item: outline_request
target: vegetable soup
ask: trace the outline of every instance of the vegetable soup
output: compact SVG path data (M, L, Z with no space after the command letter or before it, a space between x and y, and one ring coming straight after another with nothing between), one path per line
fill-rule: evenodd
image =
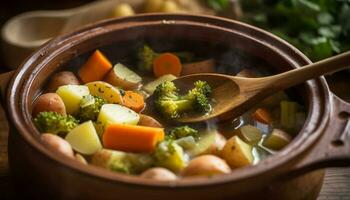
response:
M285 92L279 92L267 98L238 118L214 119L210 121L190 124L185 124L177 122L182 116L194 113L204 115L211 112L216 100L211 97L212 87L202 79L197 81L186 91L180 91L172 81L178 77L198 73L217 72L252 78L270 74L266 70L258 67L247 67L235 68L231 65L242 65L239 61L226 59L235 57L228 53L200 54L190 48L181 51L170 49L156 49L151 45L146 43L136 46L128 59L116 60L102 48L91 52L88 57L81 57L79 62L68 63L73 67L54 74L49 80L44 92L34 100L32 114L34 123L41 135L41 140L54 150L83 164L94 165L114 172L138 176L149 179L169 181L196 176L210 176L230 173L238 168L257 164L263 159L280 151L288 145L303 125L306 117L305 109L301 103L294 100ZM253 63L265 64L246 58Z

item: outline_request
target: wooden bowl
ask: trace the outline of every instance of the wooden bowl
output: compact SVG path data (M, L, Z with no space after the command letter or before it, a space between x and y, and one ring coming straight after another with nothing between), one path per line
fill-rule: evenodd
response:
M238 22L216 17L189 15L171 15L151 14L101 22L84 28L76 32L53 39L28 58L16 72L8 87L6 108L10 123L9 156L11 170L20 194L30 195L37 199L178 199L291 199L316 199L323 181L323 171L314 171L326 167L350 165L349 121L350 106L331 93L323 77L309 81L295 88L297 94L307 107L309 112L304 126L292 143L279 153L264 160L257 165L235 170L229 175L178 180L174 182L161 182L115 173L92 166L85 166L47 149L39 140L39 133L33 125L31 115L32 103L52 74L69 66L80 66L90 52L98 48L114 61L127 57L135 50L137 45L143 42L148 42L160 49L184 47L200 52L215 52L224 49L235 50L235 54L226 54L220 59L225 59L236 66L254 65L253 59L261 60L278 72L294 68L311 63L302 53L284 41L260 29Z

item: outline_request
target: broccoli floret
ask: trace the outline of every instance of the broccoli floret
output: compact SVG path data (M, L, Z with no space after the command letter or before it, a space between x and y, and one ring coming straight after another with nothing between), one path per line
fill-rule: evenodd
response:
M144 47L139 48L137 53L137 57L139 61L138 66L139 69L145 71L152 71L153 65L153 61L156 57L160 55L161 54L156 52L147 45L142 46ZM182 62L186 63L187 62L192 62L194 57L193 53L185 51L183 52L173 52L181 61Z
M170 81L166 81L164 82L158 86L154 92L155 100L155 105L156 109L162 113L165 116L169 118L173 118L174 119L179 117L181 113L182 112L191 109L191 103L190 101L181 99L181 97L178 93L178 90L173 82Z
M112 171L128 174L137 174L154 165L154 160L153 155L147 154L142 154L130 153L119 151L103 149L94 154L91 159L91 164L103 167Z
M185 97L187 99L191 100L193 103L193 110L200 113L205 113L209 112L211 108L210 103L208 97L210 96L211 92L211 88L207 82L198 80L194 84L195 86L196 87L191 90L188 93Z
M196 90L201 92L201 93L207 97L210 95L212 91L210 86L207 82L199 80L194 83L195 87L193 90Z
M65 116L55 112L49 111L51 112L40 112L34 119L34 123L38 130L42 133L49 133L56 134L67 133L77 126L79 125L79 121L72 116L69 115Z
M194 83L195 87L186 94L182 96L178 94L178 90L173 82L167 81L157 86L157 87L154 93L155 101L155 108L160 112L167 118L174 119L179 118L182 113L189 111L194 111L198 113L204 113L209 112L211 108L210 103L208 97L210 96L211 90L210 85L203 81L198 81Z
M190 127L186 125L187 126L182 126L171 129L168 133L166 137L168 138L166 139L174 139L174 140L185 137L192 136L194 138L198 138L198 132L197 130Z
M187 161L184 153L182 147L178 145L175 141L171 140L165 140L158 144L158 145L154 154L156 161L156 166L164 167L176 172L180 171L182 169L186 166Z
M77 117L81 122L90 121L88 120L96 121L99 113L102 106L108 102L103 98L98 96L86 95L88 96L84 96L80 103L80 109L78 115L77 113Z
M159 54L152 50L148 45L145 45L139 49L138 52L137 56L139 61L138 66L139 69L145 71L152 71L153 63L153 61Z

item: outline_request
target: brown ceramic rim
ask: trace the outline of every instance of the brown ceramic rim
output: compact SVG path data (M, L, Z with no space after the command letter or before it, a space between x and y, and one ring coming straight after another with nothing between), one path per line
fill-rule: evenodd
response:
M330 111L329 90L324 78L312 80L306 83L307 90L310 94L308 99L309 105L308 117L303 128L300 133L286 149L280 153L265 160L255 166L235 170L233 173L223 176L217 176L210 179L202 178L188 180L184 179L170 183L159 182L150 180L146 180L111 172L92 166L84 166L72 160L66 158L46 148L34 135L39 135L31 120L31 115L27 103L29 87L38 72L44 66L59 54L78 45L83 41L100 34L107 33L110 27L114 31L119 28L124 29L133 28L137 26L144 26L143 22L147 20L148 26L163 26L175 24L194 25L204 25L208 28L216 29L237 34L263 44L277 51L294 67L297 67L311 62L298 50L284 41L267 32L240 22L217 17L194 15L175 14L168 15L148 14L146 15L140 15L128 18L109 20L88 26L80 30L64 36L59 37L47 43L29 57L15 73L15 77L10 83L7 95L7 104L9 111L9 116L19 134L32 146L41 153L50 158L59 164L67 167L79 173L104 179L111 181L116 181L128 184L157 187L166 187L209 186L213 184L223 184L227 182L237 182L242 180L256 177L275 169L280 168L298 159L312 146L321 135L323 130L327 123ZM72 57L76 55L69 55Z

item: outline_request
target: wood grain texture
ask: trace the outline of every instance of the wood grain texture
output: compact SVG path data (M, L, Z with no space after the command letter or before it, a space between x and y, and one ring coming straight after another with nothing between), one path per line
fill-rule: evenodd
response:
M332 169L328 169L326 175L325 179L324 184L319 197L318 200L349 200L350 198L350 168L336 168Z

